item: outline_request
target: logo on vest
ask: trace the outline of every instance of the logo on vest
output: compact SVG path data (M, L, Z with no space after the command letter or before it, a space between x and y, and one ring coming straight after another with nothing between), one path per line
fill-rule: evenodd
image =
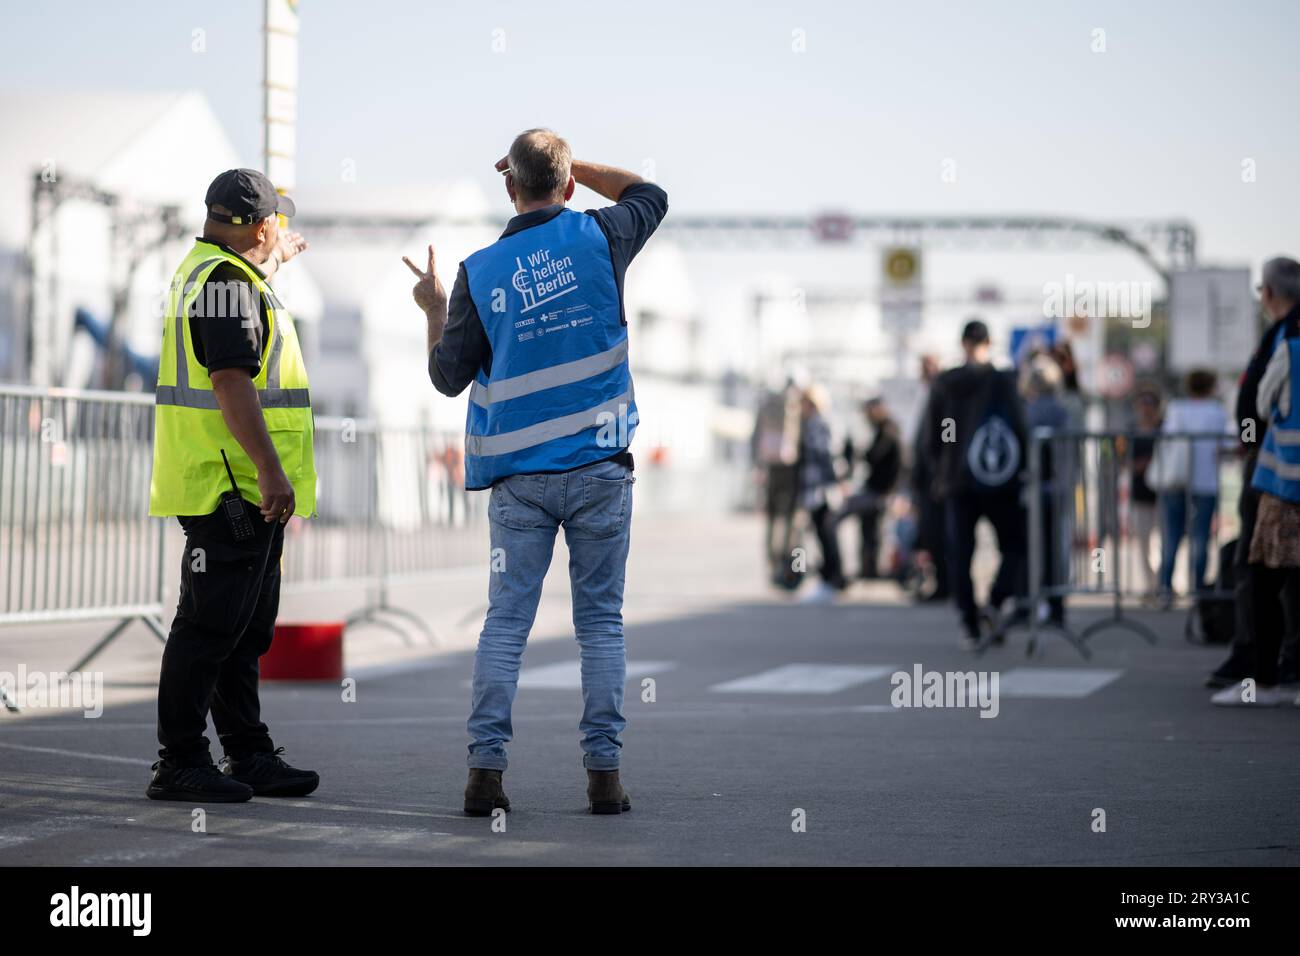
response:
M993 416L977 429L972 437L967 454L967 463L974 478L982 485L994 487L1004 484L1014 475L1020 463L1020 449L1019 442L1014 432L1001 417Z
M520 293L523 304L522 312L528 312L577 289L578 285L571 256L553 260L549 249L541 249L527 256L527 266L520 257L516 257L517 269L512 278L512 287Z

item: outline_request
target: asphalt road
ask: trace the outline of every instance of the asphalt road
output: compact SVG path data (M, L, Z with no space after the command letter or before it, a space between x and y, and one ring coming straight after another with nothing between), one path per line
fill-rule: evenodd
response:
M463 651L358 675L357 701L346 704L335 686L272 684L264 690L264 715L291 762L320 771L322 788L308 799L206 807L205 832L195 832L193 806L147 801L143 795L155 746L151 702L112 707L95 721L63 714L0 723L0 865L561 864L640 865L953 864L1300 865L1300 707L1251 712L1212 708L1200 681L1222 654L1183 642L1180 617L1145 616L1162 635L1155 648L1122 631L1101 634L1087 663L1059 639L1047 639L1043 656L1026 659L1022 636L978 659L958 648L950 610L901 606L878 587L837 606L792 605L780 595L730 600L708 611L693 607L628 627L629 677L623 775L634 809L616 818L587 815L577 727L580 709L574 640L538 641L527 652L506 786L514 808L503 831L461 813L471 653ZM893 707L891 674L923 670L997 672L1000 690L993 719L970 707ZM653 678L654 702L642 700L646 677ZM1105 811L1105 832L1095 832L1096 810Z

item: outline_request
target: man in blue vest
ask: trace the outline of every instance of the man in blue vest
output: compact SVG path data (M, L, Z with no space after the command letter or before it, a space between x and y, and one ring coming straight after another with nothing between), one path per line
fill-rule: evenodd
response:
M502 787L520 664L560 526L569 550L574 623L580 650L584 711L579 725L590 812L615 815L631 808L619 777L626 665L621 611L632 507L633 460L629 448L638 420L628 360L628 335L622 299L624 272L668 211L666 191L631 172L573 159L567 142L550 130L534 129L520 134L497 166L517 213L497 242L462 261L448 303L429 247L427 271L404 259L419 279L412 293L427 317L430 377L438 391L454 397L470 386L466 433L466 489L490 489L491 568L488 609L475 658L465 812L480 817L511 808ZM582 213L565 208L578 182L616 204Z

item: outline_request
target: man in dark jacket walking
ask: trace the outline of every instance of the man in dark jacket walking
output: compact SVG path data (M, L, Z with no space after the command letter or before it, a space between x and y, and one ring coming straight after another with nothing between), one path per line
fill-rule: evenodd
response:
M929 554L934 569L935 587L931 593L918 597L923 602L947 602L950 596L944 511L943 503L934 494L934 464L930 457L928 422L923 414L916 428L912 443L913 458L910 475L913 502L918 512L918 542ZM921 378L927 389L931 389L939 374L938 361L928 354L921 360Z
M1024 410L1013 374L999 370L990 363L990 339L987 325L978 319L968 322L962 331L962 346L966 356L965 364L942 373L934 382L926 415L928 453L934 464L935 495L944 502L950 578L964 633L963 645L970 650L980 646L982 620L991 640L1002 641L1000 609L1006 600L1024 592L1027 548L1027 526L1021 498L1021 478L1027 434ZM1002 560L983 614L977 607L970 570L975 548L975 529L980 517L988 519L995 529Z
M898 427L890 415L883 399L875 396L863 405L864 414L874 430L871 443L863 457L868 469L864 484L862 498L865 503L859 514L860 530L860 553L859 578L874 579L880 577L879 564L880 524L890 494L897 486L902 464L902 453Z

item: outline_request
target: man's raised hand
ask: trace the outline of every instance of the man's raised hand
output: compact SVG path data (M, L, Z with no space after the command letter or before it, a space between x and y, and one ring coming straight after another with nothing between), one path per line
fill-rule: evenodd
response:
M307 249L308 244L301 234L296 232L281 232L277 245L277 250L281 263L286 262Z
M412 291L413 298L419 307L427 313L434 309L444 309L447 301L446 293L436 274L434 249L431 244L428 248L427 272L421 270L405 255L402 260L416 276L418 280Z

